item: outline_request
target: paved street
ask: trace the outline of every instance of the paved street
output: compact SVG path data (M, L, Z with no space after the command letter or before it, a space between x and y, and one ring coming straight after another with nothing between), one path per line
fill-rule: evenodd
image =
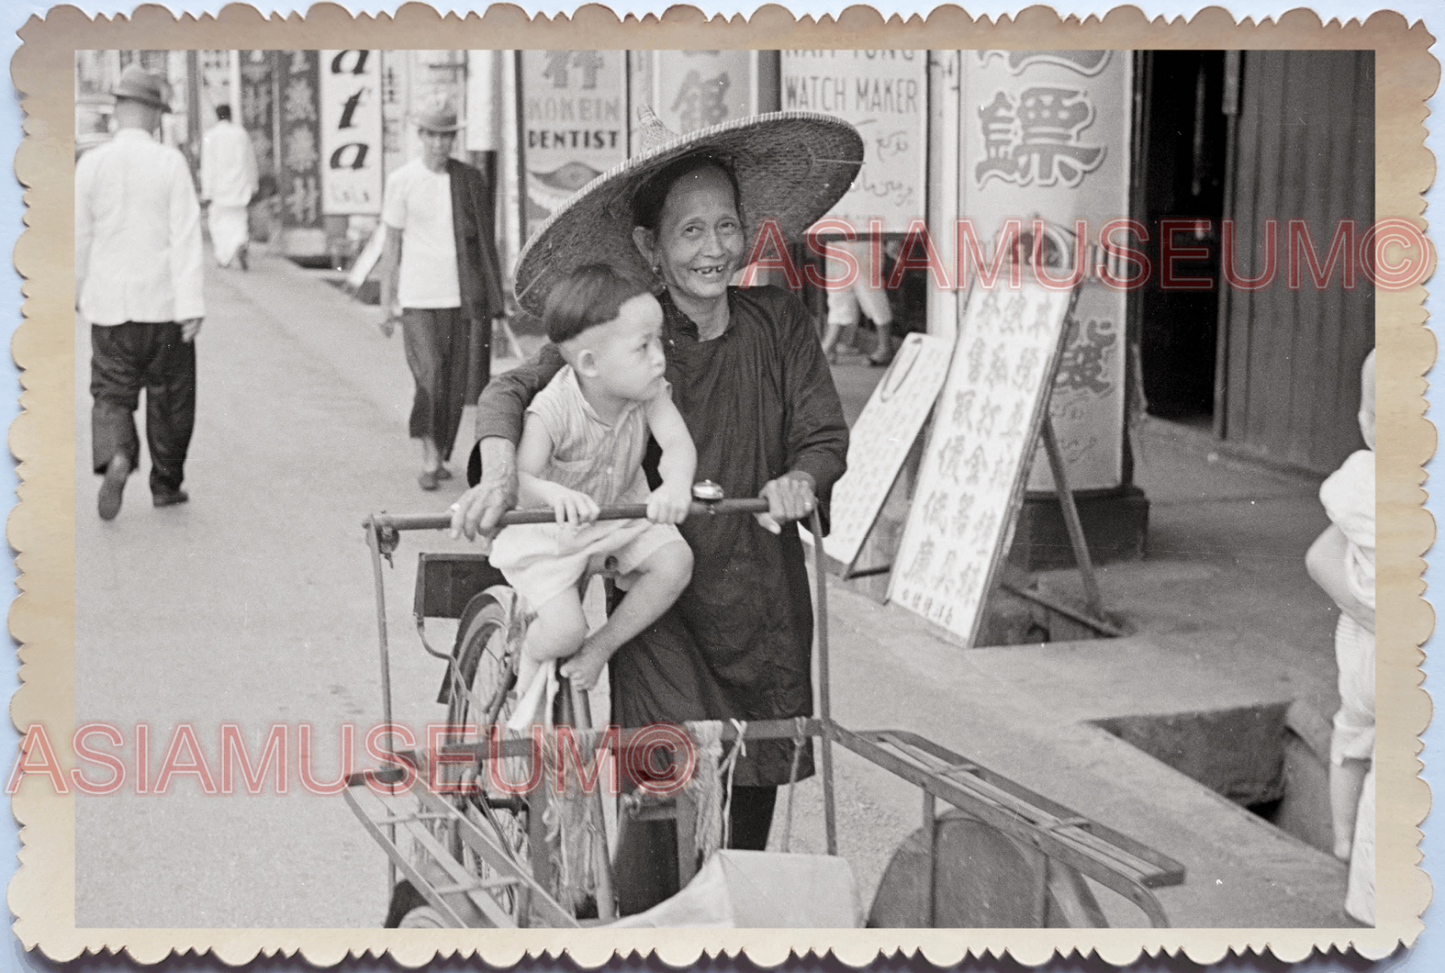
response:
M207 282L208 318L201 334L198 423L187 472L188 506L155 510L142 475L131 477L120 517L107 524L97 519L89 453L88 329L78 329L76 357L76 721L104 721L120 729L129 777L117 795L79 798L76 822L76 918L83 927L366 927L379 925L386 903L386 861L339 797L315 796L302 786L297 741L303 725L315 731L314 756L304 768L323 782L338 777L338 726L356 727L355 748L381 716L372 577L360 522L369 510L437 511L461 492L462 455L452 457L457 477L433 495L416 488L419 451L404 435L412 388L399 337L383 340L367 310L328 285L322 275L262 256L249 274L212 270ZM1344 875L1342 866L1091 724L1101 718L1308 700L1325 714L1334 707L1329 604L1303 575L1302 547L1322 526L1312 481L1216 464L1201 478L1201 459L1165 441L1151 445L1150 468L1174 479L1145 485L1156 500L1164 557L1102 573L1108 603L1142 629L1135 638L965 651L942 641L907 612L832 584L834 714L851 729L899 727L917 732L1177 858L1190 870L1186 885L1159 893L1175 922L1195 926L1338 925ZM179 775L166 795L136 794L136 725L150 727L148 785L153 785L177 726L192 725L212 772L220 774L218 736L224 723L239 723L254 759L273 724L288 727L287 794L268 777L261 794L206 795L196 775ZM918 825L919 791L846 754L838 760L839 835L866 905L896 845ZM418 728L445 715L434 701L441 670L420 648L409 616L416 552L453 545L437 535L407 535L387 580L396 718ZM821 851L821 788L815 778L797 789L793 851ZM1114 923L1138 924L1139 913L1115 896L1102 903ZM785 792L773 836L781 839Z
M183 508L153 509L143 475L131 477L120 517L104 524L93 513L97 480L89 474L88 330L77 339L77 717L115 723L127 737L126 759L134 770L134 724L151 725L153 782L174 725L189 721L213 758L221 722L241 723L255 755L270 725L287 724L293 756L300 725L316 727L316 777L337 777L337 725L350 722L362 733L381 718L371 570L359 522L372 509L421 511L443 509L462 488L423 495L415 484L419 452L404 434L411 387L399 336L386 342L362 307L347 321L329 287L262 258L249 277L212 269L206 286L210 312L199 340L199 417L185 483L193 500ZM292 765L289 795L277 796L269 780L263 796L204 796L195 776L181 777L168 797L133 795L134 775L119 796L82 798L77 813L77 919L81 925L348 926L377 924L384 908L385 865L340 798L306 794ZM436 666L425 664L408 620L414 546L389 575L399 717L420 723L434 716ZM332 313L311 313L319 298Z

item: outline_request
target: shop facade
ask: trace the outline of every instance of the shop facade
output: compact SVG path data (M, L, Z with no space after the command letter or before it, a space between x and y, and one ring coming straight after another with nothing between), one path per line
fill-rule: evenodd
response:
M1071 335L1055 380L1051 410L1091 547L1102 560L1143 554L1149 501L1134 484L1130 428L1148 414L1265 460L1324 472L1357 446L1358 365L1374 342L1370 282L1350 274L1352 249L1373 217L1373 64L1370 52L867 51L451 51L104 51L77 54L77 149L105 137L109 85L127 63L142 63L171 80L176 108L163 135L193 159L217 104L229 104L251 135L263 180L253 231L299 263L353 267L376 232L385 177L418 150L407 107L438 96L453 100L467 123L455 152L493 175L502 266L510 267L526 238L570 193L638 150L643 106L679 134L761 111L784 109L834 113L858 125L867 145L864 169L818 239L854 238L868 257L858 270L889 286L905 326L949 337L957 325L968 287L998 279L1003 255L1038 252L1061 280L1083 269ZM1070 560L1046 462L1035 459L1013 560L1038 568ZM796 287L822 316L830 295L792 267L828 273L815 245L755 253L769 280ZM1341 227L1355 227L1344 260L1328 261ZM883 524L880 557L890 554Z

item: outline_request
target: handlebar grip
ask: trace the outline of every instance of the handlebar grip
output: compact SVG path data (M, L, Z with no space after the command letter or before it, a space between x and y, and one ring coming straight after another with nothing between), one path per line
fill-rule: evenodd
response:
M371 515L370 524L373 528L399 531L448 529L451 525L450 512L419 514L394 514L380 512ZM752 514L766 512L769 506L766 500L760 498L724 499L714 502L694 502L690 505L689 516ZM499 520L502 526L556 522L555 513L546 507L509 511ZM603 507L597 520L640 519L646 518L646 506L638 504Z

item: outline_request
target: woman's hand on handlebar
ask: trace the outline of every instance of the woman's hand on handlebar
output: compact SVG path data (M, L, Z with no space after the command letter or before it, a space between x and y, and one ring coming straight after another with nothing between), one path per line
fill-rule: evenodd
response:
M817 504L812 476L806 472L794 470L768 482L760 492L760 497L768 501L769 509L767 515L758 515L759 522L766 528L776 533L778 526L804 519L811 515Z
M518 480L515 462L515 446L505 439L488 438L481 441L482 476L478 485L470 489L453 505L450 532L454 539L464 534L470 541L479 536L490 537L496 534L501 516L516 506L518 495Z

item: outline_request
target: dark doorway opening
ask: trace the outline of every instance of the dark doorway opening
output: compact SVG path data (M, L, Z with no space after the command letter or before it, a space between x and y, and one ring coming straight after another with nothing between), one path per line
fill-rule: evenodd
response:
M1149 241L1136 245L1148 255L1154 271L1135 294L1143 388L1150 415L1209 428L1216 408L1216 368L1219 303L1219 239L1223 215L1228 142L1224 109L1225 53L1220 51L1141 51L1137 74L1139 115L1136 125L1138 172L1134 193L1134 214L1149 232ZM1203 256L1176 257L1168 267L1160 261L1166 232L1176 254L1188 247ZM1192 285L1182 278L1197 278L1201 283Z

